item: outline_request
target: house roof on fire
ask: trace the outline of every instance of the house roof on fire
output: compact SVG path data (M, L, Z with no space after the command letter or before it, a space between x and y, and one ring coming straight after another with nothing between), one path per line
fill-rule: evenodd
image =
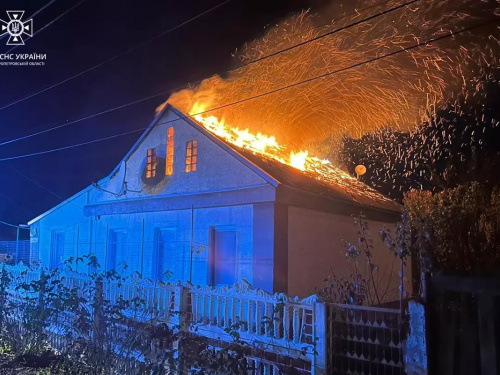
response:
M346 173L339 168L331 166L329 176L320 175L310 171L302 171L261 154L257 154L247 149L238 147L210 132L190 117L184 114L168 103L158 114L134 145L110 174L97 183L102 184L111 178L118 170L123 161L127 160L130 156L141 144L143 140L157 124L159 120L167 111L171 111L199 131L231 153L252 169L265 178L275 186L284 185L307 193L364 207L395 213L400 213L401 207L398 203L386 197L367 185ZM91 189L93 185L91 185L28 222L30 225Z
M383 195L367 185L348 174L339 168L333 166L329 167L330 172L328 176L320 175L311 171L302 171L261 154L254 153L250 150L238 147L210 132L190 117L188 117L171 105L167 105L167 107L210 138L214 138L228 147L230 151L238 155L244 159L250 167L256 168L280 184L313 194L344 201L354 204L386 211L397 213L401 213L401 207L398 203Z
M383 195L357 179L347 174L339 168L332 167L331 172L328 177L322 176L320 177L313 172L307 171L302 171L267 157L252 153L247 150L235 149L241 154L282 184L304 191L329 198L337 199L364 206L400 213L402 208L398 203Z

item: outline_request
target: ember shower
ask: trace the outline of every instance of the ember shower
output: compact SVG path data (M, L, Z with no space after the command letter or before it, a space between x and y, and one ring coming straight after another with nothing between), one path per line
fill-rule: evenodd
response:
M333 157L327 153L342 134L354 136L385 127L408 130L448 102L470 93L464 92L466 83L481 67L497 64L499 30L497 24L499 1L455 0L421 0L389 13L256 63L234 70L225 78L216 76L205 80L200 84L175 93L167 101L186 113L193 113L193 108L216 108L362 62L418 43L475 25L490 19L490 24L438 42L288 89L209 113L233 126L275 136L279 143L297 151L307 149L320 157ZM234 54L236 67L400 5L405 2L379 1L361 1L354 6L336 1L317 14L307 11L283 21L266 32L262 38L246 44Z

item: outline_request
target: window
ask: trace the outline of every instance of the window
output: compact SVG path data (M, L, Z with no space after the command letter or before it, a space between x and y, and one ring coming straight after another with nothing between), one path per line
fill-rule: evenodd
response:
M128 259L128 255L126 249L126 240L127 234L125 230L110 230L108 236L107 260L106 267L106 271L114 270L120 263L125 262L129 268L130 267L137 265L132 263L131 259Z
M152 178L156 176L156 169L157 165L156 150L155 148L151 149L147 149L147 157L146 174L146 178Z
M167 145L166 166L166 175L172 175L173 173L174 148L174 127L169 127L167 133Z
M237 281L238 239L239 233L234 230L220 230L212 227L210 238L209 271L209 284L213 286L226 285L232 285Z
M152 274L152 278L156 280L175 282L179 280L183 281L183 273L184 251L182 242L176 240L177 233L175 228L157 228L156 231L155 238Z
M185 171L188 172L192 172L196 171L197 167L197 141L196 140L187 142L186 147L186 164Z

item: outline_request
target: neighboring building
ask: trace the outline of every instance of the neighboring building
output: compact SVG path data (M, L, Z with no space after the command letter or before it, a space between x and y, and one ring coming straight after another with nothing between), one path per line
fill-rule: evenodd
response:
M17 251L18 262L22 261L22 262L29 265L30 259L30 240L20 240L18 241L0 241L0 263L8 260L13 262L16 256Z
M203 285L231 284L240 279L245 279L255 287L270 291L303 296L314 293L315 287L320 286L331 268L340 275L348 270L340 240L356 240L356 230L352 216L362 211L369 220L375 237L381 226L396 222L399 218L399 205L340 171L327 182L273 160L230 145L167 104L137 142L109 176L83 190L31 221L31 245L32 259L40 260L43 266L56 267L66 258L81 256L90 252L97 256L101 265L108 269L115 268L123 259L129 266L129 271L137 271L144 277L165 280L165 270L171 270L171 281L181 280ZM375 240L378 265L392 264L394 257ZM399 265L393 271L398 274Z

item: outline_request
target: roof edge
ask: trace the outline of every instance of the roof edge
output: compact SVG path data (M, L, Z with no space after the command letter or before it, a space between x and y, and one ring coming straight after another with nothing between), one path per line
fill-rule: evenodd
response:
M137 149L142 141L153 128L168 108L172 106L166 105L155 117L142 134L139 138L115 167L107 176L99 180L97 183L101 184L109 180L115 174L116 174L123 162L128 159L133 152ZM51 213L85 193L90 190L94 186L90 185L88 187L72 195L55 206L44 212L35 218L28 221L28 225L31 225Z
M27 222L28 225L31 225L36 222L60 208L75 199L86 193L92 189L93 187L94 186L90 185L85 188L74 194L68 198L64 200L55 206L44 212L43 213Z
M137 150L144 139L158 123L158 122L166 112L170 111L172 112L191 126L199 131L220 147L231 154L250 168L274 186L277 187L279 182L240 154L235 150L227 145L217 137L205 129L199 124L170 104L167 103L164 107L155 117L142 134L125 155L108 175L97 182L99 184L105 183L109 180L117 173L123 162L127 160L133 152ZM91 190L94 186L90 185L87 187L72 195L58 204L27 222L31 225L87 192Z
M357 209L361 209L361 211L370 211L394 217L396 219L395 222L401 220L401 215L403 211L403 206L397 202L393 200L394 206L398 208L396 209L379 207L345 199L337 197L325 196L311 192L291 186L283 185L280 189L278 195L279 199L283 199L287 200L287 198L282 196L282 192L286 193L286 189L303 195L312 196L319 199L337 203ZM303 206L299 206L305 208L310 208ZM329 210L325 210L329 212L334 212Z

